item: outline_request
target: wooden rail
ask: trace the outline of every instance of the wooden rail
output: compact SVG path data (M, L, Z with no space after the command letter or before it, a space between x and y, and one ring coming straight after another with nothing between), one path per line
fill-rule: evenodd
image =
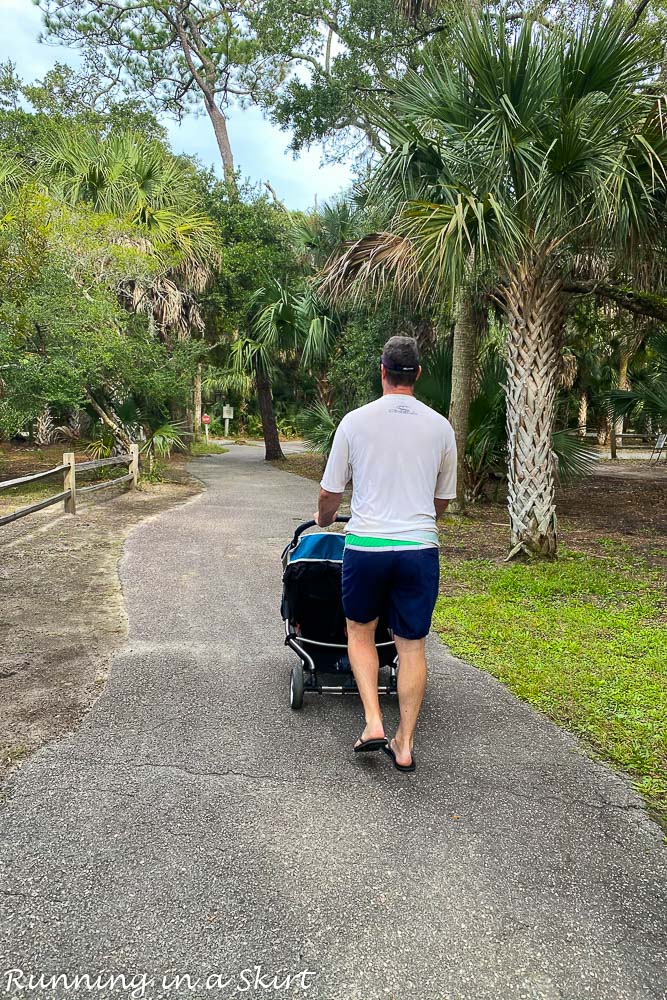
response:
M46 471L0 482L0 490L7 489L62 473L63 477L63 490L59 493L0 517L0 527L35 512L63 501L65 513L76 514L76 494L88 493L129 482L131 488L137 487L139 472L139 444L131 444L129 453L109 458L76 463L74 453L64 453L63 464ZM76 473L122 464L128 466L128 473L114 479L77 488L76 481Z
M82 462L78 463L76 467L78 471L88 471L108 466L120 464L127 464L131 459L131 453L119 456Z
M115 479L94 484L81 488L77 488L77 494L94 492L94 491L134 480L133 472L126 475L116 478Z

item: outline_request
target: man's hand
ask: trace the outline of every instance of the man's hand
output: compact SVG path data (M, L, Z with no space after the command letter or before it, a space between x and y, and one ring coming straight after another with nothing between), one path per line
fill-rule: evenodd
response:
M436 515L436 520L442 516L447 509L449 505L450 501L444 499L434 498L434 503Z

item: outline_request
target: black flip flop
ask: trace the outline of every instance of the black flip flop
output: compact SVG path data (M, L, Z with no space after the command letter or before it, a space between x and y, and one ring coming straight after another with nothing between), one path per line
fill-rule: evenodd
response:
M411 763L408 765L402 765L397 762L395 752L391 746L391 744L387 742L383 748L385 752L392 760L395 768L400 772L411 773L416 770L416 763L414 753L411 753Z
M387 745L386 737L381 738L377 738L366 740L361 740L358 745L355 745L353 749L355 753L373 752L385 749Z

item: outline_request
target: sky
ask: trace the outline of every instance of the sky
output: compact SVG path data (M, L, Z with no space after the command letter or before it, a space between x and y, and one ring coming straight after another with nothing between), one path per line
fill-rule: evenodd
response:
M316 197L320 203L348 185L351 176L349 167L343 164L323 164L321 147L313 147L296 158L286 149L290 136L265 119L258 108L244 110L232 109L229 122L229 133L236 164L243 176L254 182L269 181L279 197L289 208L304 209L312 206ZM42 44L38 41L41 25L41 13L30 0L0 0L0 20L4 26L0 39L0 63L10 59L17 67L18 76L29 82L42 76L57 62L77 65L77 53L66 47ZM217 173L221 174L220 158L210 122L206 116L198 117L190 115L180 125L171 118L164 118L173 151L197 156L205 166L214 166Z

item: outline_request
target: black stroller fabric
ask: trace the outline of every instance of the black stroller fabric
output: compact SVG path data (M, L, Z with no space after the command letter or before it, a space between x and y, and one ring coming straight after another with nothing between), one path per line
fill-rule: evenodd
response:
M283 573L284 598L286 602L290 624L294 627L299 626L302 637L327 643L346 644L345 620L342 608L341 577L341 562L297 560L289 564Z

